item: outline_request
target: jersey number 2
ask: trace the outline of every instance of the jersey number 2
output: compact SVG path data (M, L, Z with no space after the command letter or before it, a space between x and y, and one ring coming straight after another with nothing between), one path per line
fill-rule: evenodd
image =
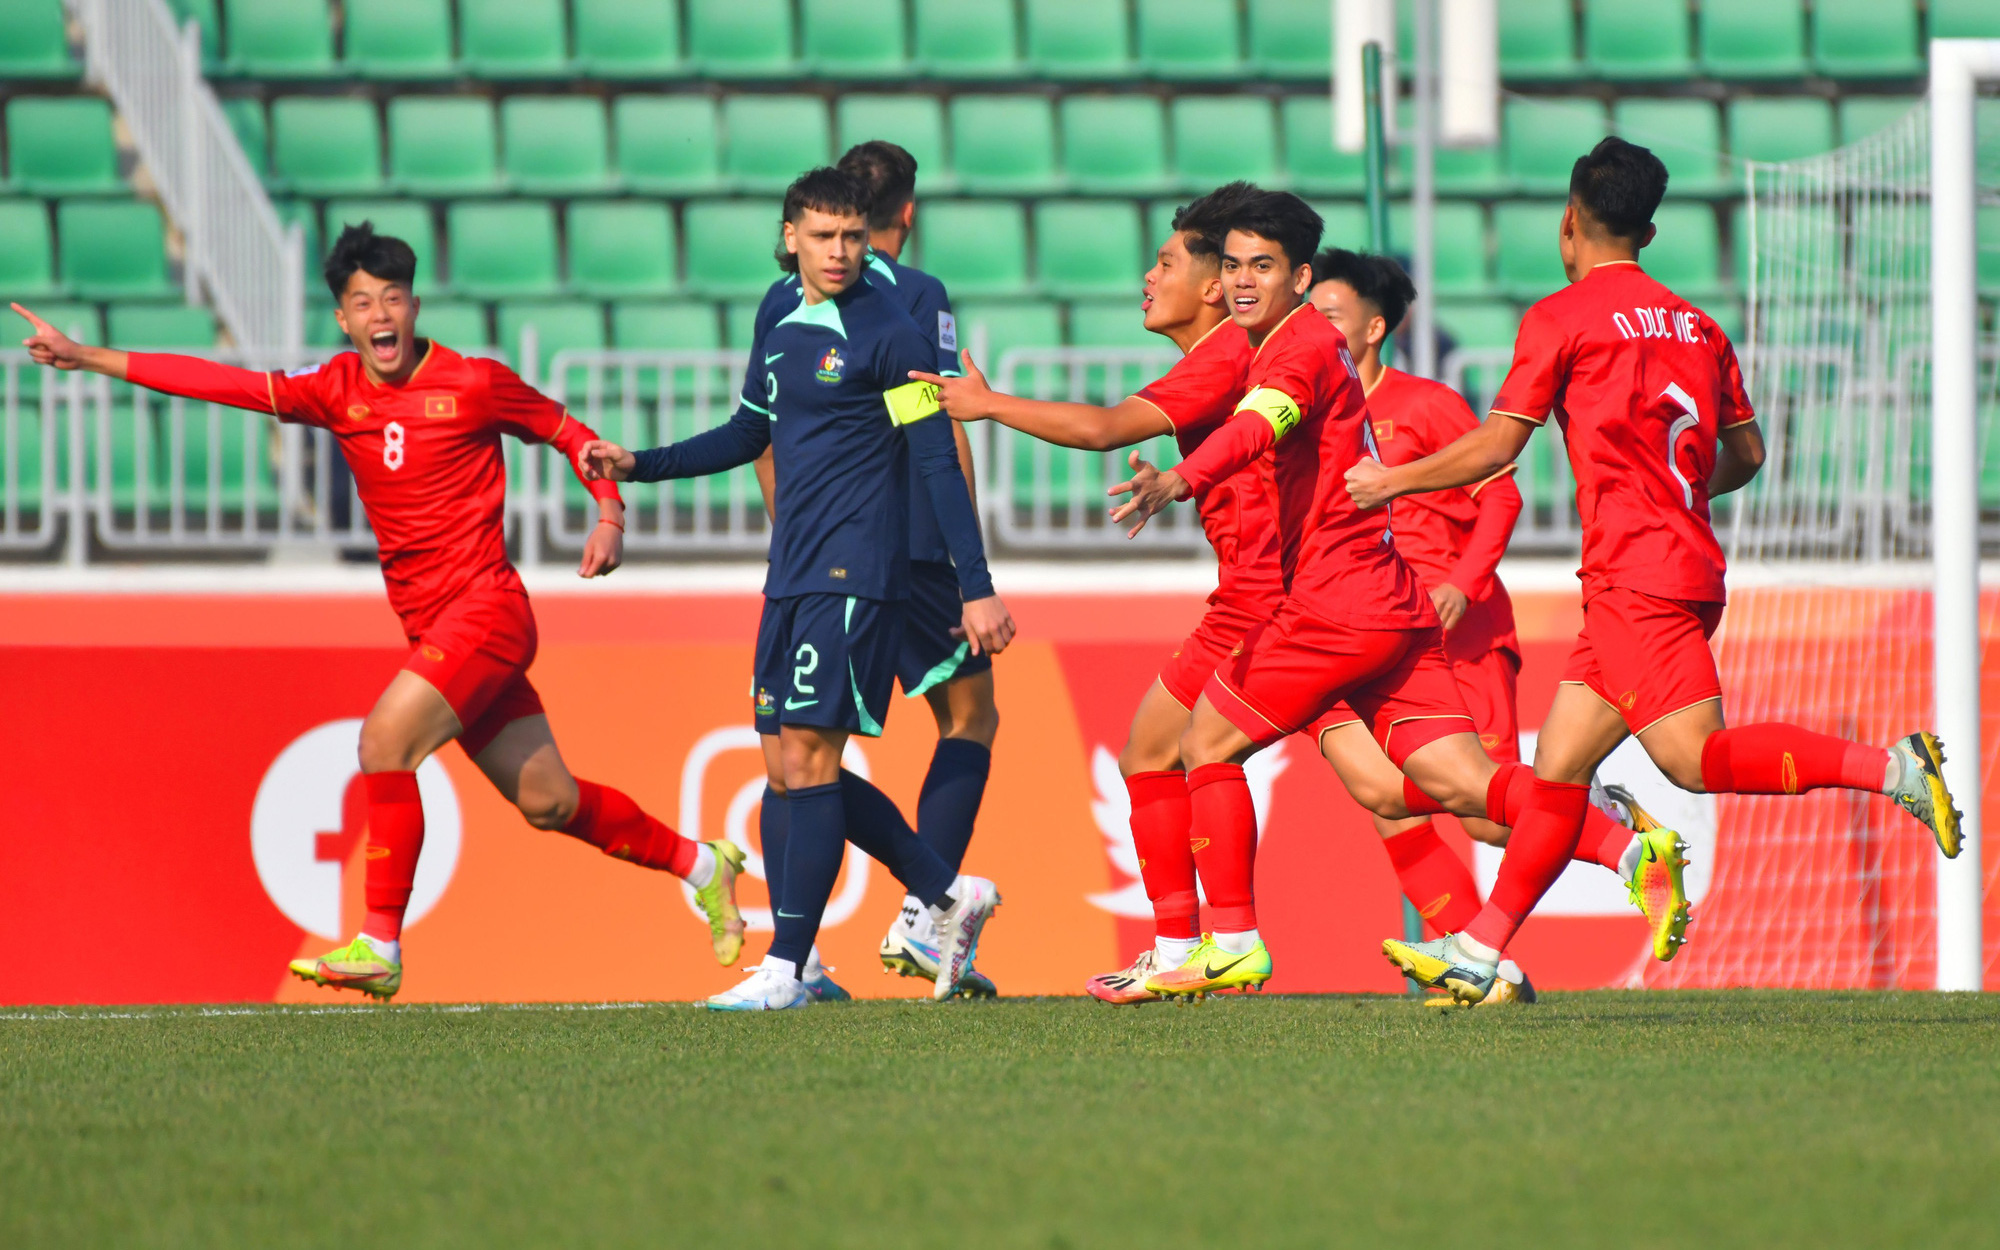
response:
M403 466L406 454L405 447L405 429L397 422L391 421L383 428L383 462L389 470L398 470Z

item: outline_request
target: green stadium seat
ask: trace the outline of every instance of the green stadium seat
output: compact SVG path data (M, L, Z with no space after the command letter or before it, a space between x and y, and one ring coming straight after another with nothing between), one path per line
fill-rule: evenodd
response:
M755 317L761 302L746 299L727 302L723 308L726 347L738 350L748 348L753 341Z
M552 357L562 350L602 350L606 345L604 305L592 301L550 300L505 302L496 307L496 324L500 347L519 361L523 331L532 326L536 333L538 358L534 365L535 376L549 380Z
M920 223L927 271L938 277L955 297L1007 296L1026 293L1029 287L1026 219L1021 204L1010 201L943 201L924 205Z
M343 66L348 74L370 79L400 81L449 78L457 72L452 46L453 26L448 0L344 0Z
M976 301L956 306L961 348L972 353L975 362L982 371L994 375L1008 350L1018 347L1033 348L1062 346L1063 338L1058 307L1052 302L1036 300L1021 301Z
M1983 38L2000 37L2000 9L1989 0L1928 0L1928 15L1929 35L1933 38Z
M914 58L918 70L932 77L957 80L1016 77L1022 70L1014 0L913 0Z
M1914 78L1924 74L1926 64L1920 39L1916 0L1815 0L1813 19L1813 65L1820 74L1844 79L1894 77Z
M1322 245L1329 247L1345 247L1351 250L1368 250L1369 240L1366 207L1364 203L1352 201L1314 201L1310 205L1323 219Z
M1694 62L1690 52L1689 14L1682 3L1634 3L1630 0L1583 0L1584 55L1587 66L1595 75L1614 80L1652 80L1684 78L1694 74Z
M1488 258L1485 215L1480 204L1463 201L1442 200L1437 203L1433 229L1434 249L1434 295L1439 298L1485 297L1494 293ZM1413 251L1414 229L1413 212L1407 201L1391 204L1390 233L1392 254L1406 258ZM1327 246L1352 246L1335 241L1329 232Z
M621 301L610 304L611 342L620 349L713 350L723 346L715 306L705 302L672 302Z
M1564 207L1563 201L1513 201L1497 204L1492 214L1496 246L1496 279L1502 293L1513 299L1531 303L1565 286L1566 282L1558 247L1558 228Z
M1815 97L1737 99L1728 106L1728 126L1730 153L1738 159L1773 162L1792 160L1825 152L1834 147L1833 107L1826 101Z
M1159 100L1151 95L1122 94L1114 95L1069 95L1060 104L1060 123L1064 161L1072 187L1089 193L1142 194L1158 191L1172 183L1168 171L1165 116Z
M1249 62L1254 71L1266 78L1327 80L1332 58L1332 6L1320 0L1248 0Z
M1625 97L1617 101L1613 111L1613 129L1627 140L1651 149L1668 168L1670 196L1714 196L1741 192L1741 179L1733 178L1723 165L1720 113L1710 101L1691 99L1654 99Z
M62 0L0 0L0 79L74 79L80 76L80 68L68 45Z
M219 11L219 0L168 0L169 7L177 21L178 25L194 19L200 26L205 74L217 74L223 69L222 46L223 31Z
M1705 0L1700 9L1699 40L1702 68L1711 76L1734 79L1801 78L1807 71L1803 0Z
M576 68L587 77L619 79L676 77L688 71L681 50L679 0L572 0Z
M1069 344L1080 347L1169 347L1168 341L1144 328L1142 311L1134 299L1110 300L1078 300L1071 304L1069 312Z
M686 245L688 286L700 293L717 298L758 298L781 273L772 256L781 236L781 204L773 199L693 202L684 209L683 230Z
M1233 95L1227 96L1175 98L1170 108L1176 174L1183 187L1204 191L1237 178L1263 183L1275 181L1279 168L1274 115L1269 100L1257 96Z
M1837 104L1838 134L1840 144L1851 144L1902 121L1919 101L1913 96L1850 96L1842 98Z
M1055 150L1053 109L1048 99L1037 95L960 95L949 103L955 171L962 185L972 191L1031 194L1053 190L1060 186Z
M108 317L109 342L138 349L207 349L215 346L218 329L214 313L206 308L167 304L118 304L110 305Z
M1602 105L1595 100L1515 98L1505 101L1503 130L1508 174L1522 191L1536 194L1567 193L1573 164L1607 135L1609 127Z
M0 199L0 292L8 293L7 298L38 298L56 293L53 238L46 204L38 199Z
M224 0L229 44L228 66L235 72L259 78L325 77L336 71L328 0Z
M1715 210L1705 203L1667 203L1655 212L1656 238L1639 256L1648 273L1684 298L1697 303L1722 294L1725 290L1720 261L1720 243Z
M1042 76L1059 79L1101 79L1128 76L1134 69L1125 0L1023 0L1028 60L1031 69Z
M118 172L118 158L112 130L112 109L107 101L94 97L41 97L21 96L9 101L6 114L6 130L10 161L11 185L38 195L58 195L127 192Z
M563 0L457 0L460 16L461 62L468 72L478 77L507 80L566 76L570 71L566 42L566 18Z
M555 212L549 203L536 201L457 203L447 208L447 220L452 289L467 296L486 299L551 296L560 290Z
M273 152L271 185L276 189L319 195L372 192L383 187L381 135L375 106L369 100L351 97L290 96L275 100L270 107Z
M244 96L221 99L223 113L253 170L260 178L268 178L270 174L270 140L267 116L262 101Z
M909 61L903 0L799 0L804 65L810 73L833 78L901 78L907 73Z
M2000 208L1981 206L1976 213L1976 269L1978 286L1981 292L1988 295L2000 293Z
M1041 290L1060 297L1137 296L1153 250L1144 247L1139 211L1134 203L1069 200L1040 202L1033 210L1036 250L1036 270Z
M432 210L429 202L413 199L343 199L328 202L325 209L327 230L335 238L346 226L369 222L379 234L404 239L416 254L415 292L421 297L439 288L438 247Z
M793 12L790 0L687 0L690 58L704 76L788 78L796 71L793 58Z
M570 287L579 294L599 299L669 295L678 289L676 230L666 204L655 200L573 203L566 214Z
M387 112L391 182L400 190L420 195L443 196L490 193L500 189L494 109L489 101L478 97L451 97L399 96L389 101Z
M612 104L616 164L626 188L643 193L673 195L712 192L721 187L720 125L714 100L704 95L657 95L621 94Z
M426 337L459 351L465 351L496 346L488 321L486 306L479 302L440 299L423 301L419 315L421 333Z
M723 103L724 172L735 186L750 191L783 191L803 170L828 163L831 131L824 102L814 95L730 95Z
M158 210L151 204L134 201L71 201L59 202L56 212L59 266L62 284L74 294L89 299L149 298L164 297L178 293L168 277L163 221Z
M1343 152L1334 147L1330 99L1324 94L1284 96L1280 108L1286 172L1291 190L1307 195L1333 192L1362 193L1365 189L1365 168L1362 154Z
M885 140L905 148L918 162L918 186L921 193L933 194L950 189L957 180L945 158L944 119L942 103L934 96L919 94L844 94L837 100L835 120L838 144L842 152L867 140Z
M577 195L603 192L611 187L608 122L603 102L590 95L535 96L511 94L502 101L500 120L505 173L511 188L533 194Z
M1580 73L1572 0L1509 0L1498 6L1500 67L1502 79L1524 81L1560 81L1576 77Z
M1236 6L1207 0L1136 0L1139 63L1145 74L1167 80L1203 80L1229 78L1241 72L1243 53Z

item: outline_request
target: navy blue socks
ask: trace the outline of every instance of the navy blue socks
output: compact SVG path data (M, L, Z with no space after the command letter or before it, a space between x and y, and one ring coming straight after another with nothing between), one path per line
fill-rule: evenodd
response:
M814 944L825 907L841 867L848 835L842 783L791 789L786 796L789 824L785 850L782 893L773 909L775 934L768 957L793 964L793 976L800 976Z
M909 826L894 801L868 781L843 768L839 783L846 806L847 836L857 847L886 866L909 893L929 907L946 897L957 875L955 868L927 846Z
M939 739L919 797L917 812L917 835L956 873L960 870L992 767L990 748L974 740L945 737Z

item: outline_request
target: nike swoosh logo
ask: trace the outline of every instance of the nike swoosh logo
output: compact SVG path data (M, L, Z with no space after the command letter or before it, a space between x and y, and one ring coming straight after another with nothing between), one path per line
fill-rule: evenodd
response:
M1203 970L1203 976L1208 979L1213 979L1226 973L1249 957L1246 953L1219 967L1211 962L1205 964Z
M816 705L818 701L817 699L802 701L798 701L788 698L784 705L785 710L797 710Z
M781 352L764 356L764 363L767 365L781 358L785 353Z
M1657 862L1658 858L1655 848L1648 842L1643 848L1644 862L1651 863Z
M779 917L796 919L805 918L803 914L785 913L780 907L776 913Z

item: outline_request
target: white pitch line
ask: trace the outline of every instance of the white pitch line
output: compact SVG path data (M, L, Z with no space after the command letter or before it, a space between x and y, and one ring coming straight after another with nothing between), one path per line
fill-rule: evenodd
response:
M666 1002L610 1002L602 1003L561 1003L346 1005L311 1007L275 1005L268 1007L199 1008L189 1011L164 1010L123 1012L67 1011L59 1009L43 1012L0 1012L0 1021L25 1021L29 1022L170 1019L184 1019L212 1017L354 1015L384 1012L438 1014L470 1014L488 1011L529 1012L592 1012L687 1007L693 1004Z

